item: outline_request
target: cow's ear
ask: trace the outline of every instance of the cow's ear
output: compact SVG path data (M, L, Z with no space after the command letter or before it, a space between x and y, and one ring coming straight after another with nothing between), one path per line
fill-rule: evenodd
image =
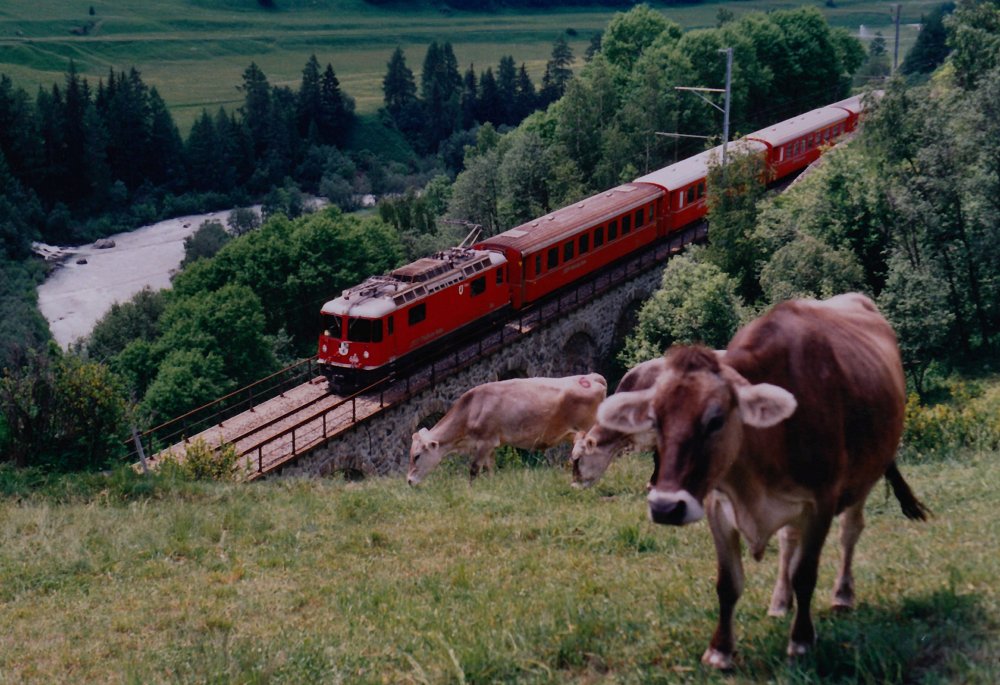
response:
M597 419L600 424L610 429L629 434L638 433L652 430L656 424L652 409L652 401L655 395L655 387L640 391L616 393L602 402L597 413Z
M786 390L778 386L766 383L752 385L748 384L737 386L736 389L741 417L744 424L758 428L765 428L773 426L790 417L794 412L797 406L797 402L794 396Z

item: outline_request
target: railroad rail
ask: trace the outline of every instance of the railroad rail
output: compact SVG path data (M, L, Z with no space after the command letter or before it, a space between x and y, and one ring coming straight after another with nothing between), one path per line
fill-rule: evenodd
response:
M274 472L389 408L402 404L446 378L491 355L615 287L656 266L694 242L703 242L707 236L707 223L701 222L654 244L649 248L605 269L586 281L552 296L500 323L473 342L462 345L408 373L389 376L347 397L329 394L323 377L310 378L296 386L285 389L277 396L235 416L226 408L227 419L195 435L186 433L179 442L157 454L154 462L172 453L181 454L188 440L200 438L213 445L234 444L250 481ZM304 360L305 368L311 370L312 360Z

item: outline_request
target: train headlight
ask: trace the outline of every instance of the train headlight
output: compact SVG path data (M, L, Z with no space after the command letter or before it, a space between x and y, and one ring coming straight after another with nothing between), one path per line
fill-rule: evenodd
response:
M369 357L369 353L368 351L364 351L363 354L363 358L368 359Z
M328 345L324 344L322 346L322 352L325 353L327 352L327 346Z

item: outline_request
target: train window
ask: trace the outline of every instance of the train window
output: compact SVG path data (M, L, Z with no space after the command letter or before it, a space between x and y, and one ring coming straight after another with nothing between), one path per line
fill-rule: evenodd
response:
M594 232L594 245L595 249L603 245L604 241L604 227L597 227Z
M608 224L607 231L607 238L609 242L617 238L618 234L618 225L617 221L612 221Z
M536 276L542 274L542 258L540 254L535 256L535 267L534 271Z
M394 332L394 317L390 315L387 319L387 334L391 336Z
M486 288L486 279L484 275L472 281L470 285L471 296L477 296L485 292Z
M408 321L411 326L423 321L426 319L426 304L422 303L414 306L408 310Z
M699 198L704 197L706 194L706 186L704 182L703 182L698 185L698 188L697 193Z
M644 210L641 208L635 212L635 225L637 229L644 224Z
M339 339L343 337L342 325L342 318L338 315L323 314L322 316L325 335Z
M572 240L564 244L563 257L563 261L566 262L574 257L574 249L575 245Z
M558 247L553 247L548 250L547 257L547 268L550 269L554 268L558 266L559 262Z
M357 317L348 317L348 333L347 340L354 342L361 342L365 343L382 341L382 321L379 319L368 319Z
M589 234L585 233L579 237L579 249L578 251L581 255L589 251Z
M631 231L631 215L627 215L622 218L622 234L623 236L627 234Z
M688 204L692 203L695 199L695 187L693 186L687 189L687 202Z
M684 204L684 191L678 191L677 196L677 209L683 208Z
M496 271L496 284L501 285L504 281L503 268L498 268Z

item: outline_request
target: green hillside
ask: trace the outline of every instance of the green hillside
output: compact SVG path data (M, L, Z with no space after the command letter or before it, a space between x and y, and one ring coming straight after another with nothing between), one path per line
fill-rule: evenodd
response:
M69 3L62 0L0 3L0 71L28 90L62 81L70 59L95 84L113 68L120 71L136 65L146 83L157 87L185 132L202 108L237 107L243 100L237 88L246 65L255 60L274 85L296 84L308 57L315 52L322 63L332 62L344 89L356 99L359 111L372 111L381 104L381 81L390 52L399 44L406 52L412 68L418 70L427 44L433 40L452 42L461 65L494 66L505 53L526 64L534 80L539 81L554 39L564 32L579 59L594 33L604 28L615 9L594 7L487 13L456 12L437 2L397 3L379 7L357 0L278 0L278 11L263 10L255 0L99 0ZM685 28L713 26L719 7L730 7L737 15L753 10L795 7L802 3L767 0L763 2L713 2L659 7ZM862 23L873 32L881 29L891 41L887 5L869 0L847 0L822 8L832 23L856 31ZM903 2L903 24L914 23L936 3L929 0ZM916 30L908 25L900 38L903 51L912 43Z
M766 617L776 560L774 543L760 564L746 559L747 587L738 609L739 667L731 678L707 672L698 663L716 621L715 554L705 522L676 530L647 522L645 500L649 456L635 456L613 465L605 479L589 491L572 490L563 470L508 468L470 487L458 464L445 465L420 488L407 488L402 477L348 483L332 480L291 480L248 485L163 484L149 491L142 482L94 482L91 494L73 494L71 488L0 495L0 681L24 683L677 683L681 682L878 683L994 683L999 675L996 492L1000 471L995 453L981 452L938 463L902 466L909 483L936 514L927 524L907 521L879 486L870 497L855 567L859 606L852 614L832 613L828 608L837 560L836 527L827 540L814 605L820 639L815 655L792 667L784 657L789 620ZM14 473L0 472L0 489L9 489Z

